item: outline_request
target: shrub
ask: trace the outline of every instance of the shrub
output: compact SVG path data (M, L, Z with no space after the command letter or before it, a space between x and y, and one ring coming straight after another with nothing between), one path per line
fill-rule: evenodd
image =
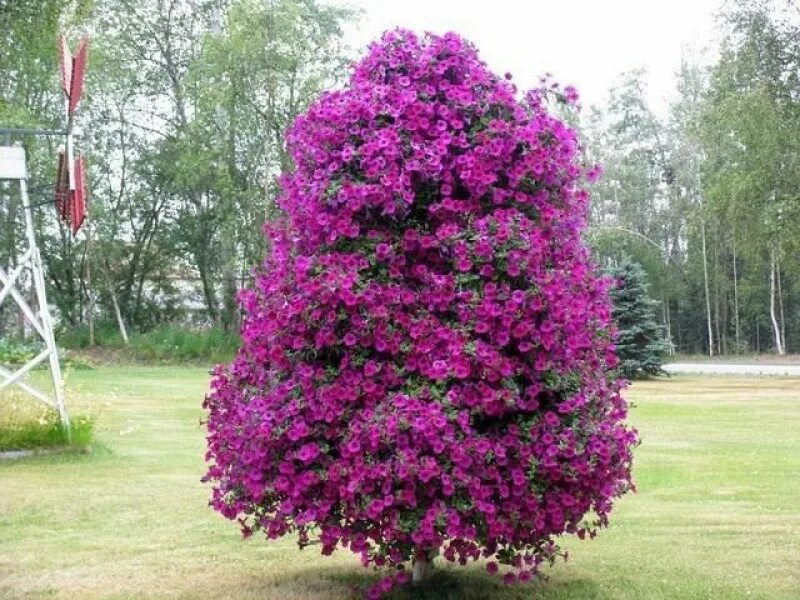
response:
M631 450L637 436L623 424L627 408L611 372L616 365L606 279L597 276L581 239L589 198L580 181L598 174L579 165L577 133L547 112L548 101L575 102L575 90L546 83L517 101L513 84L490 73L472 46L453 34L422 37L400 30L386 33L354 70L347 88L325 94L298 119L286 138L296 169L281 178L280 218L266 227L272 246L253 288L240 295L245 317L241 348L232 365L218 367L204 406L208 409L208 481L213 482L212 505L226 517L238 520L245 535L261 529L270 540L297 531L301 548L316 538L327 556L340 544L360 555L364 565L400 567L410 560L426 562L438 553L462 564L485 556L492 572L499 563L512 566L505 580L527 580L560 553L554 539L565 532L584 537L607 523L613 499L631 488ZM374 597L409 576L400 569L369 592Z
M21 365L31 360L39 354L43 348L43 344L34 342L20 341L9 338L0 339L0 364L16 366Z

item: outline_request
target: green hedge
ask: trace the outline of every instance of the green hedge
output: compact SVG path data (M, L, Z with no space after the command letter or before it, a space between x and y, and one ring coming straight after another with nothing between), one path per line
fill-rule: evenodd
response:
M125 345L117 329L110 327L97 328L95 336L96 347L114 350L117 359L150 362L202 362L217 363L230 361L239 347L240 339L237 333L226 332L219 328L195 329L170 325L164 325L146 332L132 332L129 336L129 344ZM88 330L84 327L66 332L59 336L59 343L68 349L89 350Z

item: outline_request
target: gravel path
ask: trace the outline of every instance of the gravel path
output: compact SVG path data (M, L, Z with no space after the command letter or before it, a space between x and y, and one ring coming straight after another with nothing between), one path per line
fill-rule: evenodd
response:
M800 376L800 365L794 365L788 364L784 365L750 364L725 364L703 363L672 363L664 365L664 370L670 373L681 374L713 374L736 375L767 375Z

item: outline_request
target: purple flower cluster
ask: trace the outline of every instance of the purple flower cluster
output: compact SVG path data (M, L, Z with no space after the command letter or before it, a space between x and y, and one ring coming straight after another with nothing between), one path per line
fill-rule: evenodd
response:
M388 31L356 67L346 89L325 93L292 127L287 140L296 168L281 179L283 217L266 228L272 246L253 288L242 293L243 344L233 364L217 368L208 398L208 472L214 509L238 521L246 535L260 529L271 539L296 531L301 546L318 539L324 555L343 545L361 556L363 564L399 568L407 561L437 553L461 564L486 556L490 572L508 564L505 581L530 580L540 565L560 554L553 538L566 532L585 537L607 523L613 500L631 488L631 451L637 435L625 426L626 406L612 372L616 364L606 280L596 274L581 238L589 197L581 182L600 173L580 164L577 133L547 111L548 101L577 102L576 91L547 84L518 98L513 83L490 72L471 45L455 34L418 36L405 30ZM372 590L375 596L408 578L400 571Z

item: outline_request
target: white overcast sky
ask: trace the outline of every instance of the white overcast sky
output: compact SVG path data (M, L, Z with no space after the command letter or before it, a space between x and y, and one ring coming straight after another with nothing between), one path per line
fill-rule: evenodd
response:
M549 71L563 85L572 84L578 88L584 106L603 103L608 89L622 72L637 67L647 67L650 99L655 110L662 111L674 87L674 75L687 48L695 55L706 47L713 49L716 29L714 17L723 0L349 0L348 4L365 11L358 26L347 33L351 45L360 51L384 30L399 26L422 32L455 31L475 43L483 59L497 72L511 71L519 88L527 88L535 84L539 75Z

